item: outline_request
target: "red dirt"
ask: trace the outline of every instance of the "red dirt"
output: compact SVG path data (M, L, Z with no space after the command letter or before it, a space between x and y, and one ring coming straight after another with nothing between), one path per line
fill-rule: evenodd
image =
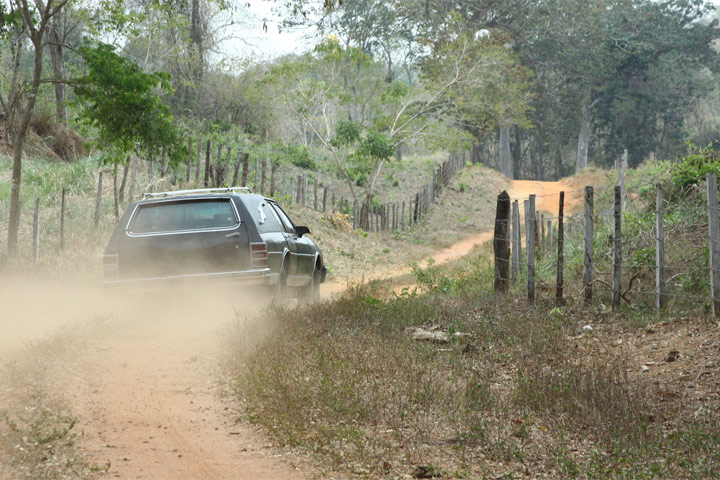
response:
M248 479L268 478L286 480L305 478L299 472L276 459L261 437L248 426L233 420L230 408L220 398L218 385L218 342L223 323L234 316L232 304L227 298L217 298L213 305L202 301L194 305L175 298L169 312L157 304L149 312L146 305L142 314L129 321L127 314L109 338L101 340L91 374L75 389L77 410L85 436L83 446L98 465L110 461L107 477L130 479Z

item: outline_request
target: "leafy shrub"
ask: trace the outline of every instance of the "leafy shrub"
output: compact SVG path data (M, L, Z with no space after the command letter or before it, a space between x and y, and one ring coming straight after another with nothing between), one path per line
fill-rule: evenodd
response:
M679 196L685 196L690 187L705 179L708 173L715 173L720 175L720 156L717 151L712 148L711 145L696 154L690 155L673 165L672 172L673 192Z
M317 166L311 157L309 150L305 147L301 145L297 145L289 144L290 145L285 145L280 148L281 153L294 165L299 168L307 170L316 170Z

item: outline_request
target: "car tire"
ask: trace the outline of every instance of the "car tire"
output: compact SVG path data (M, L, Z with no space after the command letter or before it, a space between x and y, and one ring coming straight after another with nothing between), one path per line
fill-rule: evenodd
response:
M289 289L287 285L288 277L287 271L283 268L280 273L273 297L273 302L280 305L284 306L287 302L289 297Z
M300 297L303 303L308 304L315 303L320 300L320 287L322 271L317 265L313 272L313 274L310 283L302 289Z

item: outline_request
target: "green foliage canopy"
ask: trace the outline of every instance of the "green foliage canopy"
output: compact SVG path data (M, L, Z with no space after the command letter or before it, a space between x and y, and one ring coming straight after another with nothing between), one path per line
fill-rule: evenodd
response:
M113 46L102 43L92 45L79 47L78 50L87 63L87 74L74 81L77 98L76 102L84 107L79 116L80 120L97 128L99 132L99 142L104 146L110 147L109 161L117 162L137 145L151 152L164 147L172 162L180 161L185 153L179 135L168 107L163 103L158 93L171 91L169 75L162 72L144 73L136 63L117 54Z

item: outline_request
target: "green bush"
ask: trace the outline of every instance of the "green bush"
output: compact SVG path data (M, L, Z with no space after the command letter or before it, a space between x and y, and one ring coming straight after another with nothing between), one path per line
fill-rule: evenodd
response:
M311 157L308 149L301 145L294 145L286 145L281 148L282 152L291 163L297 167L308 170L315 170L317 166Z
M705 179L708 173L715 173L720 175L720 154L710 146L697 153L686 157L679 162L673 165L671 174L673 183L673 192L679 196L684 196L687 192L689 187Z

